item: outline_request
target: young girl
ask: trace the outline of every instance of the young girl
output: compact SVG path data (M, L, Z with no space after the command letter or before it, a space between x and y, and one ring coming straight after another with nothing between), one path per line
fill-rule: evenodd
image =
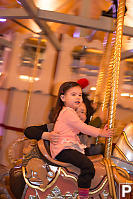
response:
M59 90L57 101L55 109L54 116L55 122L54 131L59 133L58 134L59 138L58 139L58 143L54 144L51 141L50 146L50 148L52 157L60 161L70 163L79 168L80 168L80 174L78 177L78 184L79 198L82 199L87 199L89 194L89 189L91 185L91 181L95 174L95 170L93 164L87 157L84 153L84 149L82 144L80 144L78 136L79 132L96 137L98 136L109 137L113 135L113 132L105 126L104 129L101 129L93 127L84 123L78 116L76 112L76 111L82 102L82 90L80 86L77 82L66 82L61 85L61 86Z

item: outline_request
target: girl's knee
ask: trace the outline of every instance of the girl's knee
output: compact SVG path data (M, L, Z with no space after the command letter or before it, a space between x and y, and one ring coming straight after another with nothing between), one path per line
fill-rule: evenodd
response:
M92 178L95 176L95 171L94 164L93 166L90 170L90 171Z
M93 163L91 161L91 165L90 163L86 169L85 168L86 172L87 174L88 172L88 174L92 179L95 175L95 169Z
M92 179L95 175L95 170L94 166L90 167L89 167L85 169L81 170L81 176L88 176L88 178Z

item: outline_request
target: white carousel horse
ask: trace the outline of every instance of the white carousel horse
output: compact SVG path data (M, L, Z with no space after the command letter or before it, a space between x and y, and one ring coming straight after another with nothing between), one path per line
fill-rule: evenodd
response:
M133 122L132 122L128 124L124 129L118 141L115 146L115 150L114 148L112 159L115 164L120 167L126 170L128 173L133 174Z

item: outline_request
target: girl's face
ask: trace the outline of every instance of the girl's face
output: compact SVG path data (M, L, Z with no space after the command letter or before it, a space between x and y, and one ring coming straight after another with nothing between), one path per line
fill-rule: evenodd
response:
M84 103L81 103L76 112L77 112L78 115L83 122L85 122L86 118L86 111L87 113L86 107Z
M82 102L82 89L78 86L74 86L76 87L73 87L67 90L65 94L63 95L61 95L61 100L65 103L63 104L67 107L74 108L72 109L76 110Z

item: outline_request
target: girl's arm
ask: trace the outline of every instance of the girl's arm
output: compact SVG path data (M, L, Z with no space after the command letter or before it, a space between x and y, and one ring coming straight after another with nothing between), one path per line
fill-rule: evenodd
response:
M66 109L68 110L64 111L63 116L64 114L63 120L69 125L73 128L78 130L78 131L88 135L94 136L95 137L100 136L105 137L109 137L113 135L113 131L112 130L107 128L107 125L105 125L104 129L97 128L92 126L88 125L81 121L76 112L72 109Z
M58 144L59 134L56 132L54 131L50 131L52 132L43 132L42 137L40 138L47 140L48 140L54 144Z
M48 125L46 124L39 126L31 126L26 128L24 132L25 136L30 139L34 139L38 140L43 139L48 140L54 144L56 144L58 141L58 137L59 139L58 133L54 132L55 131L48 132L49 129L48 128L49 123Z
M43 124L45 125L37 126L31 126L26 128L24 132L24 134L27 138L32 139L40 140L41 139L44 132L48 132L47 124Z

